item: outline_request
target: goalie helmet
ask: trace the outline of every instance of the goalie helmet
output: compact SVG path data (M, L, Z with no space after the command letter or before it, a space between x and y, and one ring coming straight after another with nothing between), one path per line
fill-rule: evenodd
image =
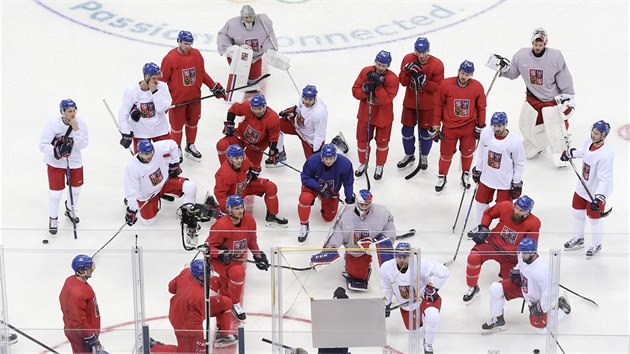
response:
M146 75L152 76L155 75L160 75L161 73L160 67L156 64L152 62L148 62L150 63L146 63L143 67L143 74Z
M491 125L500 125L507 124L508 120L508 118L505 112L496 112L492 115L491 120Z
M227 197L226 204L227 209L231 209L238 206L244 206L244 202L243 198L239 195L235 194L236 195L231 195Z
M534 201L529 197L526 195L522 195L515 201L515 205L528 212L528 214L532 210L534 205Z
M253 96L250 101L250 106L253 108L257 108L261 107L266 106L267 103L265 97L261 94L257 94Z
M462 62L459 68L459 70L471 75L473 74L475 69L474 67L474 63L470 61L466 60L463 62Z
M180 31L177 38L177 42L186 42L193 43L194 39L194 38L191 32L190 31L186 31L182 30L184 31Z
M390 65L392 60L392 58L390 52L383 50L382 50L376 55L375 60L375 61L383 64Z
M190 268L192 277L196 279L197 279L204 276L204 261L202 260L195 260L190 263Z
M82 275L82 271L91 268L93 265L93 260L90 256L82 254L75 256L71 264L72 269L74 270L75 274L80 275Z
M410 243L406 242L400 242L396 245L395 250L395 257L408 257L411 247Z
M244 5L241 10L240 15L241 13L241 19L243 24L247 30L251 30L253 27L256 15L253 8L249 5Z
M365 219L365 218L371 209L371 205L373 197L372 193L366 189L361 189L356 196L356 209L361 219Z
M65 99L61 101L59 105L60 113L64 113L66 109L70 108L74 108L77 109L77 106L75 102L71 99Z
M235 158L244 156L244 151L242 147L237 144L232 144L227 148L226 152L226 156L229 158Z
M518 247L518 251L522 253L533 253L537 251L537 243L535 239L527 237L526 237L519 243Z
M302 92L302 97L308 98L311 99L315 99L317 95L318 92L315 86L311 85L306 85L308 86L305 86Z
M423 37L418 37L414 45L414 48L416 52L422 52L429 51L430 49L430 44L427 38Z
M151 141L147 139L143 139L138 142L138 152L143 154L150 153L154 151L154 147Z
M548 42L548 37L547 32L544 28L540 27L539 27L534 30L532 34L531 41L532 43L536 41L536 40L540 40L546 45Z
M600 120L596 122L593 125L592 129L596 129L605 137L609 134L611 127L610 129L610 124L604 121L604 120Z

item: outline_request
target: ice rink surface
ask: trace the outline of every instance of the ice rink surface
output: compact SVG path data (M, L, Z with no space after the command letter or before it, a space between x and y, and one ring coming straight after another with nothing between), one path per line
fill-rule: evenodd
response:
M175 37L180 28L195 32L195 47L202 49L207 72L225 85L228 66L216 51L215 35L227 19L238 15L242 3L227 1L21 1L2 1L2 238L9 322L63 353L70 351L63 335L58 295L65 278L71 274L70 261L78 253L94 254L124 223L123 172L130 155L117 144L120 137L102 101L106 99L116 113L125 87L140 80L144 62L160 63L167 51L176 46ZM599 302L598 308L570 294L573 311L559 326L558 339L567 353L628 353L630 347L628 293L629 273L628 218L628 7L626 1L480 1L470 2L272 0L249 2L258 13L266 13L273 19L281 50L291 58L290 73L299 87L313 83L328 106L328 140L341 130L351 144L348 156L356 166L358 160L354 136L358 103L351 95L351 87L360 69L371 64L381 48L393 53L392 71L398 74L401 57L412 51L415 38L425 34L431 42L431 54L444 61L446 77L454 76L464 58L476 64L475 78L487 89L494 73L483 65L492 52L510 58L518 49L530 46L531 30L542 25L549 33L549 47L561 49L574 79L577 105L569 131L577 145L587 138L593 121L605 119L613 129L606 142L615 148L615 193L606 202L615 209L607 219L602 255L587 261L583 250L562 254L561 284ZM100 337L109 353L130 353L133 345L133 304L130 251L135 242L144 249L146 311L153 337L172 344L176 340L166 317L170 300L166 285L195 255L181 248L175 203L163 203L156 225L127 227L95 259L98 266L91 283L97 295L104 327L116 328ZM400 133L401 88L395 102L395 118L388 159L382 181L371 181L375 202L386 205L394 216L399 233L414 227L419 233L409 241L427 257L442 262L452 259L465 218L461 216L454 236L450 233L461 195L459 163L454 159L445 191L439 197L434 191L440 147L434 146L429 158L430 168L407 182L394 165L403 155ZM464 238L457 261L450 267L451 276L440 293L443 299L441 326L434 347L436 353L531 353L534 348L544 349L545 337L535 336L526 316L520 314L520 300L506 304L507 331L498 335L480 336L480 325L489 319L487 287L496 280L497 264L484 264L480 279L481 299L467 308L463 303L466 257L473 242ZM84 151L85 181L78 208L81 219L77 240L73 240L70 222L60 214L62 231L46 246L41 241L47 234L47 177L37 141L47 120L57 114L60 99L73 98L90 129L90 144ZM543 254L560 247L571 236L572 222L570 203L577 179L571 168L554 169L548 153L526 163L523 191L537 202L533 211L542 221L540 248ZM309 297L330 298L335 287L344 285L341 261L320 272L284 273L284 308L293 320L285 321L285 344L315 352L311 347ZM265 208L262 200L255 198L252 211L259 224L258 241L264 251L278 246L297 247L299 178L295 171L283 169L263 169L263 175L279 185L280 214L289 219L289 228L281 231L263 226ZM229 104L211 98L204 101L197 146L204 155L201 164L185 159L182 174L197 183L199 200L214 187L213 175L219 166L215 148ZM249 266L243 304L250 315L245 324L247 353L268 353L271 347L259 339L271 337L271 275ZM516 124L524 97L523 81L498 78L488 98L487 119L496 111L507 112L510 131L520 135ZM265 93L269 106L278 111L297 103L298 95L287 74L274 68L264 68L273 75L266 81ZM293 266L306 266L315 249L321 246L329 225L322 221L315 205L311 218L311 233L301 254L290 255ZM407 352L407 335L397 313L387 320L388 344L400 352ZM287 163L300 168L305 158L296 137L286 138ZM11 349L13 353L39 353L43 349L23 337ZM350 297L381 297L376 271L367 294L349 293ZM352 353L381 353L378 348L356 348ZM365 188L364 177L355 182L355 189ZM463 214L473 193L467 192ZM200 237L205 238L209 227L206 223ZM298 280L304 285L308 296L301 292Z

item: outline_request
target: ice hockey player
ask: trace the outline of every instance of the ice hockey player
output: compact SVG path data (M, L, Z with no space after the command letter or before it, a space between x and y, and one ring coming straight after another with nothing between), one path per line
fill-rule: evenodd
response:
M494 260L500 264L499 278L504 279L508 278L510 271L517 263L516 253L519 242L526 237L531 238L538 241L541 224L540 219L531 212L534 206L534 201L526 195L522 195L515 202L509 201L504 201L497 203L485 211L480 224L468 233L475 243L468 256L466 272L466 282L469 288L463 298L464 303L468 305L475 301L479 295L478 280L482 264L489 260ZM498 224L490 231L490 225L493 219L499 219Z
M521 195L523 184L522 178L526 161L523 140L514 133L507 130L508 118L504 112L495 112L491 119L491 128L483 129L478 145L476 165L472 171L472 180L479 185L475 195L476 215L476 225L480 225L483 213L489 206L496 191L496 202L516 200Z
M238 47L244 45L250 46L253 51L253 56L249 70L249 77L250 83L261 77L262 69L262 57L268 51L278 47L272 20L265 14L256 14L250 5L244 5L241 10L240 16L229 19L217 34L217 48L220 55L225 55L229 64L234 54L238 53Z
M214 193L220 206L224 213L227 213L226 204L227 196L237 194L243 198L248 195L255 195L263 197L267 208L266 221L268 226L288 227L288 222L285 218L277 216L279 209L279 205L277 196L278 190L275 183L265 178L259 178L260 168L253 165L245 156L244 150L238 144L234 144L229 146L226 152L227 159L215 174L215 183Z
M551 283L548 263L537 254L537 241L526 236L518 245L518 265L511 269L509 278L491 284L489 289L490 297L490 311L491 319L482 325L482 335L505 330L504 308L505 302L514 299L523 298L529 307L530 313L529 318L531 324L539 334L548 334L547 324L549 311L558 311L557 320L561 320L572 311L570 305L565 297L559 297L556 305L550 302Z
M393 297L401 305L400 313L407 330L414 329L424 326L425 331L424 338L424 354L433 354L433 346L440 322L441 298L438 292L444 285L451 273L443 264L422 258L420 262L419 274L415 273L418 268L417 259L411 256L411 245L406 242L401 242L396 245L395 252L395 258L385 262L380 266L381 285L385 298L385 316L390 317ZM422 298L419 302L414 294L422 294Z
M405 156L397 165L398 169L403 169L414 164L415 160L415 146L416 142L415 129L416 125L420 124L418 131L420 144L420 169L424 170L428 169L428 157L433 141L429 136L429 131L432 127L432 121L434 113L434 96L444 78L444 66L441 60L430 54L430 44L428 39L424 37L418 37L414 45L414 52L405 55L401 63L399 77L401 85L406 88L401 116L402 130L402 140Z
M138 154L132 157L126 167L124 183L125 197L128 203L125 218L128 225L132 226L137 220L137 214L139 209L142 223L149 226L155 222L155 218L160 208L160 197L165 194L173 195L183 198L183 203L196 203L197 186L186 178L178 176L182 173L179 165L180 151L176 143L170 139L153 143L149 140L143 139L138 142Z
M237 144L244 148L245 154L255 167L260 167L264 150L269 146L269 153L274 163L279 157L279 152L277 147L280 129L279 116L275 111L267 106L267 102L265 98L262 94L256 94L250 100L243 103L235 103L229 108L226 121L224 123L224 132L225 136L217 142L216 146L220 163L223 163L226 159L226 151L229 146L233 144ZM236 116L244 116L244 120L235 127L235 120Z
M435 97L435 109L432 124L431 138L441 136L439 165L438 172L438 180L434 190L439 193L443 190L447 181L447 176L452 160L457 148L458 140L462 166L461 183L464 188L470 188L470 173L476 142L486 124L486 97L482 83L472 78L475 68L472 62L466 60L460 64L457 76L444 79Z
M590 138L586 139L581 149L573 148L563 151L561 159L565 161L576 158L583 158L582 168L580 174L583 182L578 180L572 202L574 236L564 244L564 250L576 250L584 247L584 231L586 218L590 223L593 237L591 245L586 253L587 259L601 253L604 230L604 221L601 214L605 211L606 200L613 192L613 177L614 153L610 144L605 144L605 140L610 132L610 125L606 122L601 120L594 123L591 130Z
M174 105L201 98L201 89L202 83L207 86L217 99L224 98L226 94L225 90L219 82L215 82L206 71L203 57L197 48L191 48L194 41L192 33L184 30L179 32L177 39L178 46L169 51L163 59L161 64L163 75L161 80L167 83ZM174 107L169 110L170 130L170 137L181 147L184 128L186 135L186 145L184 149L185 155L191 159L198 162L202 156L195 145L199 120L201 116L201 100L178 107Z
M567 163L559 159L565 145L564 139L568 125L568 120L573 114L575 107L573 80L562 54L558 49L547 48L548 38L547 30L540 27L534 30L531 37L532 47L522 48L513 57L511 62L505 58L493 54L490 59L495 70L500 70L500 76L513 80L521 76L526 86L526 97L520 115L520 131L523 136L527 158L533 158L546 149L548 144L551 152L554 164L558 167L565 167Z
M311 265L314 266L329 263L339 258L338 250L342 245L346 248L345 257L345 270L342 274L346 279L348 290L367 291L371 270L372 255L368 251L372 243L376 245L379 266L393 258L392 250L396 235L396 230L393 217L386 207L372 203L373 195L366 189L361 189L357 195L354 209L344 209L338 220L333 226L327 239L323 246L325 250L311 257Z
M245 279L245 262L247 258L247 249L252 252L256 267L261 270L267 271L270 266L266 255L257 245L256 223L252 215L245 212L245 202L239 195L229 195L226 201L227 214L217 220L212 226L206 242L209 248L211 266L219 275L218 280L214 276L211 282L212 290L231 299L233 304L232 309L234 316L240 320L246 320L246 314L240 303Z
M43 161L47 164L47 170L49 189L48 207L49 219L48 229L50 234L55 235L58 230L58 213L59 205L66 183L71 185L68 191L68 196L65 202L65 216L76 224L79 220L77 208L81 189L84 181L83 170L83 164L81 150L87 147L89 140L88 128L84 120L77 115L77 105L72 99L64 99L59 103L60 116L56 116L48 121L41 134L39 142L39 149L44 155ZM70 181L66 181L69 169Z
M357 115L357 140L358 156L360 165L355 172L356 177L362 176L367 170L370 152L369 142L374 138L376 143L376 165L373 179L379 180L382 178L384 166L387 160L393 119L393 101L399 90L399 80L395 73L388 69L392 60L391 53L382 49L375 57L374 65L367 66L361 70L352 87L352 93L355 99L359 100L359 107Z
M302 184L298 207L298 214L301 226L299 232L298 241L301 243L305 242L310 230L309 225L309 219L312 206L316 198L320 198L322 218L328 222L334 220L337 214L339 201L339 193L343 185L346 204L353 204L355 200L353 189L354 180L352 163L344 156L338 154L336 145L330 144L325 144L322 148L320 152L313 155L307 159L303 166L301 177Z
M119 143L126 149L133 146L133 152L137 154L137 145L139 140L144 139L155 141L170 139L169 130L169 123L165 113L173 102L167 84L158 80L162 77L161 69L157 64L150 62L143 65L143 80L127 87L124 92L121 106L118 113L118 121L122 137Z

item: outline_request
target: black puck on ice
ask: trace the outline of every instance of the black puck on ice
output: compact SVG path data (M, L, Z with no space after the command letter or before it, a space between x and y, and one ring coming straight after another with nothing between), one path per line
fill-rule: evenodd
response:
M538 349L534 349L533 353L535 354L539 354L540 352L540 350Z
M50 242L46 239L44 239L43 238L42 243L47 244Z

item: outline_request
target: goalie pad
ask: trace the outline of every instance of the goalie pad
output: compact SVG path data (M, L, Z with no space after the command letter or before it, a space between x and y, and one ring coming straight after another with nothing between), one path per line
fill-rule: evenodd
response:
M542 110L544 127L549 143L550 151L552 155L553 162L556 167L566 167L567 163L560 160L562 151L566 149L566 142L565 140L567 133L564 116L561 112L562 106L558 105L559 106L544 107Z
M340 257L338 252L335 250L325 250L311 257L311 266L314 267L320 265L327 265L335 261Z
M288 70L290 66L289 61L290 60L287 56L280 53L273 49L269 49L265 54L265 60L268 64L277 68L284 71Z
M226 88L226 95L225 100L232 102L242 102L244 98L244 91L232 91L236 88L248 85L248 78L253 56L253 51L251 47L247 45L242 45L239 47L234 49L231 55L231 60Z
M364 291L364 292L368 291L368 284L370 277L371 273L371 269L372 268L368 269L368 275L366 280L357 279L350 276L347 272L343 272L342 275L346 278L347 288L350 290L360 291Z
M524 139L524 145L527 159L530 159L536 156L541 152L545 150L548 144L546 135L544 131L544 125L536 125L538 113L526 100L523 104L519 121L519 127Z

